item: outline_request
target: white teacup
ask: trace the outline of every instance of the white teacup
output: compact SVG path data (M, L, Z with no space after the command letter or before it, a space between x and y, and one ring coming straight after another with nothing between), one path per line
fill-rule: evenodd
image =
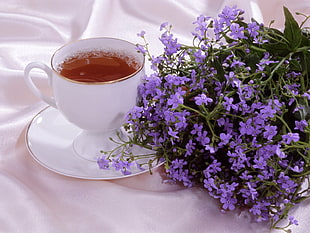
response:
M116 132L120 130L127 112L136 104L137 98L137 88L144 73L144 56L136 50L135 45L129 42L123 40L112 38L91 38L70 43L57 50L52 57L51 62L51 68L40 62L33 62L26 66L24 76L27 84L34 94L51 106L58 109L67 120L83 130L74 140L73 147L76 153L82 157L95 162L100 150L109 150L113 149L115 145L109 137L116 138ZM124 54L134 60L138 64L138 68L134 73L116 80L104 82L96 82L92 83L75 81L67 78L60 74L58 67L64 60L73 55L82 51L90 51L93 50L101 50ZM52 97L46 96L34 83L29 72L34 68L43 70L47 74L49 83L52 87L53 93Z

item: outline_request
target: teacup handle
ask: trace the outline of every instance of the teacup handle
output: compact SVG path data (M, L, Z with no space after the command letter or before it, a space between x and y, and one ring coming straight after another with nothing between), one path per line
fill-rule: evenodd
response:
M34 83L32 79L30 74L31 70L35 68L43 70L47 75L48 79L48 83L51 87L52 85L52 81L53 71L46 65L42 63L38 62L32 62L27 65L24 71L24 78L26 82L27 85L30 89L37 97L41 99L52 107L57 108L57 106L54 98L53 97L49 97L43 94Z

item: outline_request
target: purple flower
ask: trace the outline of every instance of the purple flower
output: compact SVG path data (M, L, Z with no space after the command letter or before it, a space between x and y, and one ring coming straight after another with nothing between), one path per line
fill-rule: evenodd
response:
M293 216L289 216L289 218L290 224L297 225L299 225L298 220L296 220Z
M208 132L206 131L202 131L204 132L198 132L197 135L196 140L201 143L201 145L205 146L206 145L210 142L210 138L208 137L207 136Z
M278 178L277 182L283 190L284 190L288 193L293 193L295 191L297 184L288 176L284 174L286 173L282 172L281 172Z
M143 164L139 164L136 160L135 164L136 162L136 166L139 170L143 171L147 169L143 167Z
M217 121L218 126L224 126L226 122L226 119L224 118L219 118Z
M172 161L171 164L170 168L166 170L168 174L174 181L178 181L182 182L184 186L189 187L191 187L193 183L192 184L191 178L193 177L189 174L189 170L184 168L187 164L187 162L185 160L181 159L180 160L176 159Z
M107 156L102 156L98 161L97 159L97 163L100 169L109 169L110 164L110 160L105 157Z
M216 160L215 160L203 171L205 175L205 177L209 177L210 174L214 174L221 171L222 170L221 167L221 162L219 162ZM207 174L209 175L206 175Z
M115 158L112 162L112 167L114 167L118 172L118 170L122 172L123 175L130 175L131 173L130 168L131 170L131 166L132 166L135 164L126 160L116 159Z
M197 28L196 26L195 31L199 32L199 34L195 33L193 33L193 35L198 37L199 39L200 40L201 40L203 36L204 36L207 29L207 21L211 18L203 15L199 15L194 23L195 24L197 24Z
M149 95L154 96L156 96L158 92L159 88L161 84L161 80L156 74L152 74L152 75L144 77L144 83L141 85L140 85L138 90L140 95L143 97L145 97ZM162 93L161 91L160 93Z
M290 106L297 100L294 98L290 98L288 104ZM297 110L296 109L296 111L297 111Z
M219 16L219 21L222 25L224 23L229 26L231 23L233 21L237 19L237 14L238 16L239 11L240 10L236 9L236 6L232 7L233 8L226 6L225 7L222 11L218 16Z
M166 31L161 35L160 40L165 47L164 49L166 54L169 55L171 55L175 53L179 50L181 46L176 38L174 39L172 34L171 34Z
M260 28L258 24L255 22L250 23L248 24L248 28L247 29L249 33L252 38L256 39L259 34L259 32L258 32Z
M211 154L214 154L217 150L218 149L213 146L207 144L206 146L205 144L205 150L209 151Z
M147 52L147 51L144 46L138 44L137 46L136 44L136 50L141 53L144 54L148 53Z
M213 21L214 26L214 30L213 30L216 37L216 40L219 40L220 36L220 34L223 30L223 25L219 20L215 19Z
M296 95L300 94L298 92L298 90L300 86L300 84L294 84L288 85L288 84L284 86L284 90L285 89L287 90L289 94Z
M167 161L166 172L171 181L183 183L186 187L201 183L213 198L218 199L223 211L232 210L238 207L246 207L257 221L276 221L286 217L287 211L300 197L300 178L307 172L305 158L310 149L307 144L309 124L307 116L295 121L298 112L307 114L306 103L310 96L309 83L300 84L304 74L298 71L302 60L298 55L284 58L281 54L259 52L267 47L262 43L269 43L268 32L257 22L245 23L241 11L235 7L225 7L215 19L201 15L194 21L193 43L188 46L179 43L172 33L172 26L164 22L160 28L162 32L160 40L164 46L163 54L156 57L150 55L147 44L139 48L140 52L148 53L154 73L145 77L138 90L138 107L131 110L127 118L127 122L135 137L159 152ZM114 168L126 173L131 170L116 160L113 164ZM110 162L103 159L100 161L102 169L108 168ZM137 34L144 39L145 31ZM296 219L291 218L289 223L294 224Z
M167 81L164 85L165 85L165 87L172 89L174 85L176 86L185 85L190 79L185 76L177 76L169 74L165 77L166 82Z
M220 199L220 202L223 204L222 207L224 210L230 209L228 210L234 210L235 208L235 204L237 203L237 199L230 196L224 196L223 198L223 195Z
M165 59L161 56L157 56L156 58L153 54L152 56L151 63L151 68L153 71L157 71L158 67L158 65L162 63L164 60Z
M229 73L224 75L226 79L228 82L232 82L235 78L236 77L234 72L230 71Z
M303 74L301 72L297 72L293 71L291 72L286 74L286 76L289 78L293 78L291 79L297 78Z
M138 37L142 37L142 39L145 35L146 33L143 29L141 32L137 34Z
M253 178L253 176L248 174L248 172L246 169L240 176L241 179L245 180L249 180Z
M176 117L173 111L167 110L165 111L164 112L164 117L166 121L166 122L170 123L168 122L174 122L176 121Z
M224 98L225 102L223 103L223 107L228 111L230 111L232 109L237 110L238 108L237 106L233 104L233 100L234 102L233 98L225 96Z
M266 126L265 127L265 133L264 131L263 135L267 140L271 140L277 133L277 128L276 126L272 126L268 125Z
M289 169L297 173L301 173L303 171L303 167L301 166L294 165L296 166L292 167L288 167L291 168Z
M229 35L232 36L233 39L245 39L246 37L244 35L244 27L240 27L240 25L236 23L234 23L230 25L230 29L231 31Z
M220 135L221 143L220 141L219 146L222 146L228 144L230 139L232 138L232 135L230 134L221 133Z
M134 106L129 112L127 116L127 119L134 120L138 119L142 116L143 110L143 108L138 106Z
M123 168L122 164L122 160L116 159L115 158L112 162L112 166L116 169L114 170L119 170Z
M240 67L245 65L245 63L239 60L233 60L232 64L231 62L231 67Z
M261 109L260 113L263 117L263 118L267 119L265 118L273 118L276 112L277 111L270 106L265 106L265 107Z
M308 98L306 99L310 100L310 90L307 91L307 92L302 95L302 96Z
M226 133L231 133L232 131L233 125L232 121L231 123L229 118L219 118L217 121L218 126L224 126L224 131L226 131Z
M224 196L228 196L232 194L236 189L236 187L240 186L239 185L239 184L235 182L229 183L225 183L227 182L220 184L220 188L218 193L222 195L224 198Z
M254 132L254 128L252 124L252 120L253 121L250 117L244 124L244 122L240 122L239 124L240 126L239 130L242 136L243 135L252 135Z
M295 142L299 141L300 138L298 133L293 133L289 132L288 134L284 135L282 135L282 142L286 144L290 144L293 140Z
M295 121L295 128L293 129L301 130L299 131L304 132L305 127L309 126L308 125L307 121L306 120L303 120L299 121Z
M269 53L265 53L264 56L258 64L255 65L258 67L258 71L264 71L266 66L268 66L269 65L277 62L270 60L270 55Z
M236 172L239 172L240 170L245 168L246 166L246 164L245 164L247 157L246 159L245 154L241 153L241 154L236 153L238 154L234 154L238 156L234 159L232 159L229 161L233 163L232 164L231 169Z
M169 126L168 134L174 138L178 139L180 137L176 136L178 135L178 132L176 131L172 131L174 130L170 127Z
M255 126L257 129L261 129L261 128L265 127L266 120L262 114L258 114L253 118L253 122ZM258 110L251 110L256 112Z
M186 164L187 166L187 161L186 161L183 159L176 159L172 161L171 166L173 169L182 169Z
M255 158L254 161L255 164L253 166L254 168L263 170L265 169L267 164L265 159L262 157L258 157L260 158Z
M304 114L305 108L306 107L299 106L297 107L293 110L293 113L298 112ZM291 98L295 100L294 101L296 100L293 98Z
M280 144L276 145L276 149L275 152L278 157L282 159L286 158L287 156L281 149L280 145L278 145Z
M173 109L177 108L180 104L183 104L183 97L180 95L181 94L177 92L177 93L170 95L170 97L167 102L170 107L171 105L172 110Z
M197 134L202 131L203 127L201 124L194 124L193 127L193 131L192 129L191 134L194 134L192 135Z
M204 180L204 187L210 192L214 191L212 190L217 190L217 186L215 184L215 179L209 176L207 176Z
M263 220L261 217L264 212L268 210L266 206L270 205L269 203L263 202L256 202L249 211L253 213L253 214L257 216L257 219L255 219L259 222Z
M186 151L184 156L186 157L192 154L195 149L196 143L195 143L190 139L186 145Z
M162 31L162 30L167 28L169 24L168 22L165 22L161 24L160 27L160 31Z
M193 54L195 58L195 61L198 63L203 63L206 57L206 55L203 51L202 53L202 50L199 50Z
M175 112L174 115L177 119L177 122L175 124L176 129L180 131L181 130L185 129L188 126L187 119L188 121L187 117L191 114L187 111L185 110L181 112Z
M256 200L258 195L258 193L256 189L254 188L253 187L253 183L249 182L246 182L246 183L248 187L249 194L252 200Z
M213 101L212 99L208 97L203 93L199 95L194 98L195 99L195 103L198 105L200 105L204 104L208 105L208 103L212 103Z
M238 91L239 96L240 100L243 100L244 98L246 99L250 99L255 91L251 85L245 85L247 84L240 86L239 90Z

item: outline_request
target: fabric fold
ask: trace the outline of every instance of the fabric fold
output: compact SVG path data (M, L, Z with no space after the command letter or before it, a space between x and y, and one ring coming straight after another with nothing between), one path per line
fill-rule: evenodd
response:
M225 5L236 5L247 12L245 16L248 20L252 17L267 24L273 19L277 20L276 26L280 28L283 22L282 6L292 7L292 12L300 11L310 15L310 6L308 0L297 0L293 2L286 0L269 1L265 0L250 1L232 0L197 0L189 1L159 0L155 1L135 0L128 1L118 0L27 0L9 0L0 2L0 182L0 233L52 233L56 232L73 233L97 233L101 232L116 233L246 233L251 232L262 233L269 232L267 224L253 222L244 212L236 211L221 213L215 200L209 197L203 188L193 188L187 189L177 184L169 184L165 183L163 168L155 169L153 176L147 173L129 178L110 181L97 181L69 178L55 173L43 167L33 159L27 149L25 138L26 130L29 123L38 112L45 108L47 105L34 96L25 84L23 74L25 66L30 62L37 61L50 65L50 59L55 50L64 44L83 38L107 36L125 39L133 43L144 43L136 34L144 30L152 52L156 54L162 52L162 47L158 39L161 33L159 27L164 21L173 25L172 32L184 43L192 43L193 22L201 14L216 16ZM310 212L309 202L294 208L294 215L299 218L300 225L293 228L294 233L307 232L310 224L307 217ZM44 73L34 70L32 74L38 86L48 93L52 94ZM298 17L299 23L304 18Z

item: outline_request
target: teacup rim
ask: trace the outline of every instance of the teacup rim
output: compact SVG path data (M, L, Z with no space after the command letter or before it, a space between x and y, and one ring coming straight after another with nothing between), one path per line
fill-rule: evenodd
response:
M98 39L110 39L117 40L136 46L136 44L124 39L112 37L90 37L88 38L84 38L76 40L71 41L63 45L56 50L53 54L50 61L52 70L55 73L60 77L70 82L78 84L89 85L100 85L111 84L121 82L131 78L132 77L139 73L144 68L145 64L145 56L137 51L137 54L141 54L142 58L142 60L141 64L137 70L129 75L125 76L124 77L109 81L95 82L86 82L73 80L59 73L53 63L54 58L57 53L62 49L65 47L69 46L71 44L78 43L76 42L82 41Z

